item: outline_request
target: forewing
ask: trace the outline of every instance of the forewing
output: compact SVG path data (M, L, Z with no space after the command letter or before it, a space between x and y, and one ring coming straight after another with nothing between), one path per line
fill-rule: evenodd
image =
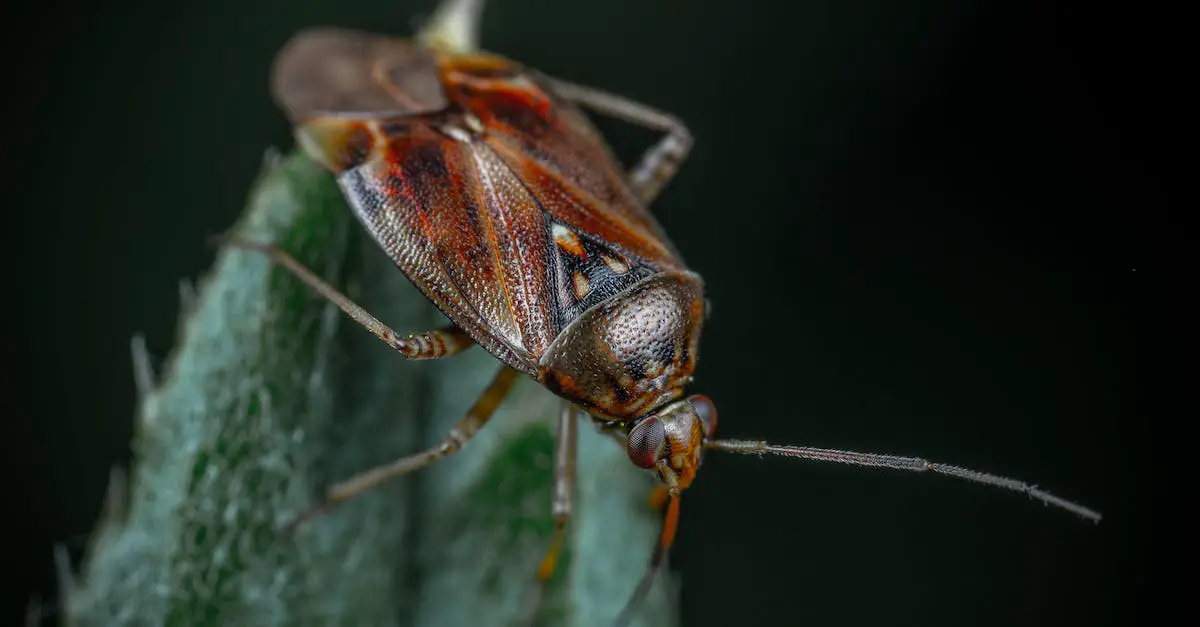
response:
M389 121L374 126L386 139L386 148L372 153L372 157L342 172L338 178L354 211L375 239L401 269L442 311L487 349L510 365L533 374L533 364L558 333L545 274L547 258L545 216L524 186L485 146L450 138L424 120Z
M362 120L435 111L447 105L433 55L423 48L402 40L337 28L316 28L299 32L278 52L272 73L271 88L274 98L295 124L315 117L330 116Z
M537 360L562 329L583 312L653 274L685 268L658 224L629 191L622 169L586 118L570 103L558 99L526 69L494 55L444 55L397 40L348 31L321 29L300 34L279 54L273 81L275 97L296 123L296 137L307 153L336 173L351 206L373 237L426 296L484 347L511 366L534 375Z
M624 171L589 121L574 105L555 96L528 70L510 63L503 73L488 65L483 72L473 60L460 58L453 61L441 60L448 99L463 106L483 122L487 143L539 201L544 210L556 219L659 268L676 270L684 268L681 257L654 218L629 191Z

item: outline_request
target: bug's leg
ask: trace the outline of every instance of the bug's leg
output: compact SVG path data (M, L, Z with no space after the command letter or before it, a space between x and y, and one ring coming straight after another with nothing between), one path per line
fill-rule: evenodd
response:
M666 486L658 485L653 488L647 499L648 504L650 508L656 511L661 511L663 507L667 504L669 497L669 490Z
M520 373L508 366L502 366L493 379L465 415L438 445L366 471L331 487L322 501L308 510L287 526L287 530L291 531L332 507L366 492L386 482L427 466L460 450L488 421L508 393Z
M423 359L434 359L451 356L473 346L474 342L464 331L453 325L443 329L414 334L403 337L310 270L278 246L230 238L226 243L239 248L264 253L273 262L284 268L343 310L347 315L407 358L416 360Z
M672 490L668 490L669 494L661 532L658 541L653 550L650 561L646 568L640 581L613 623L611 627L623 627L631 620L634 612L650 591L660 567L668 552L673 544L678 524L680 509L680 498L677 492L670 494Z
M432 359L438 359L456 354L474 345L473 340L460 328L454 325L449 325L441 329L412 334L402 338L397 338L395 343L388 342L406 358L415 360Z
M690 151L693 139L690 132L684 123L674 116L640 103L603 91L558 80L550 79L556 93L566 99L602 114L661 133L666 135L643 153L639 162L629 171L629 183L635 194L644 204L649 204L676 173Z
M555 570L572 513L572 499L576 465L577 435L577 411L574 406L564 401L558 422L555 445L554 486L552 506L554 529L550 544L537 572L537 580L534 597L527 618L527 623L532 624L536 618L546 586Z

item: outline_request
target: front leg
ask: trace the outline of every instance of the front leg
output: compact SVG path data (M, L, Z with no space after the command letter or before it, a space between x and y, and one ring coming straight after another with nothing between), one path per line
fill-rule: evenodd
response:
M274 263L280 265L336 305L355 321L407 358L415 360L444 358L458 353L475 344L463 329L452 325L443 329L413 334L403 337L330 284L319 277L284 250L275 245L254 242L233 238L226 242L232 246L265 254Z

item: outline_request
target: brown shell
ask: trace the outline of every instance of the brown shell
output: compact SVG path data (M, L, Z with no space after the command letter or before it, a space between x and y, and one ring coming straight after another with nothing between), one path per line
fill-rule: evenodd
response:
M700 286L652 216L628 190L623 170L590 122L575 106L557 97L535 73L507 59L485 53L451 54L392 39L333 28L300 33L279 53L273 83L275 97L296 125L297 139L309 154L335 172L349 203L368 231L421 291L474 340L509 365L544 381L543 356L564 330L584 314L658 275L670 274Z

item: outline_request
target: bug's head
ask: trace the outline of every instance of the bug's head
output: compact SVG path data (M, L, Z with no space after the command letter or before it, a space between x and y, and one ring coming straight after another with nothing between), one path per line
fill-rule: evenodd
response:
M716 425L717 411L711 400L701 395L693 395L688 398L670 403L636 421L629 430L626 444L627 454L633 463L642 468L655 470L674 496L687 488L693 480L701 462L701 455L706 438L711 437Z

